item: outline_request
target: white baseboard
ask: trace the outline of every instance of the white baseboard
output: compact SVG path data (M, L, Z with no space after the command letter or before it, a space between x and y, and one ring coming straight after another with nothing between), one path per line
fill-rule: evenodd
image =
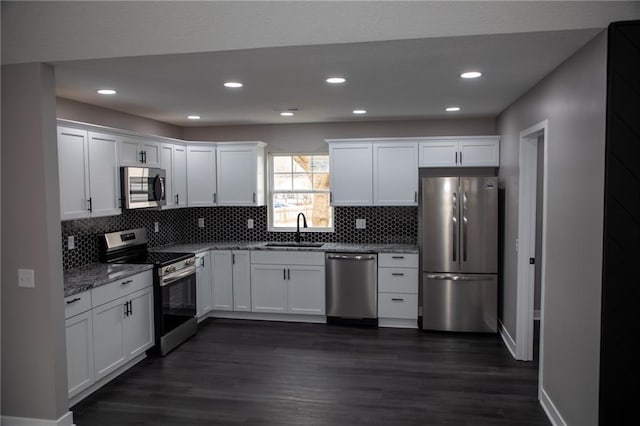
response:
M378 318L378 326L381 327L400 328L404 328L417 329L417 319L409 319L387 318Z
M541 386L539 389L539 400L542 407L553 426L567 426L567 424L564 420L554 404L544 389Z
M73 426L73 414L69 411L64 415L57 420L49 420L29 418L18 417L2 416L0 419L0 423L4 426Z
M310 315L270 313L249 312L235 311L210 311L207 316L214 318L239 319L275 321L292 322L322 323L326 323L326 316L322 315Z
M515 360L517 359L516 354L516 343L514 339L513 339L504 325L501 321L498 321L498 326L499 332L507 348Z

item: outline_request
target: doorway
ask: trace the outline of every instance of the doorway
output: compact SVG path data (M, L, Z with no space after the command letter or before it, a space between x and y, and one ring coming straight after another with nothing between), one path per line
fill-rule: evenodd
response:
M546 188L547 183L548 131L548 121L544 121L521 132L520 136L519 171L519 200L517 252L517 304L516 359L530 361L534 359L534 346L537 354L541 352L541 345L544 320L544 296L545 266L543 260L545 256Z

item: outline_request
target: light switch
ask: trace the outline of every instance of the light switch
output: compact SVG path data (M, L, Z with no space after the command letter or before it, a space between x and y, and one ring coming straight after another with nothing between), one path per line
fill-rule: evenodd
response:
M254 227L254 219L248 219L247 222L247 228L249 229L253 229Z
M204 228L205 225L204 218L199 218L198 221L198 227L200 228Z
M34 288L35 286L34 270L30 269L18 269L18 286L26 288Z
M366 229L366 219L356 219L356 229Z
M159 232L159 222L154 222L154 232L157 233Z
M68 236L68 250L72 250L75 249L75 237L73 236Z

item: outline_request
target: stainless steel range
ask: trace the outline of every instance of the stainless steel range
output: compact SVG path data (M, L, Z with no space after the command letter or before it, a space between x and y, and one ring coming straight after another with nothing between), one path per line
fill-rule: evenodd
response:
M196 256L191 253L169 253L149 252L146 229L141 228L132 230L121 231L104 234L101 239L101 261L109 263L149 264L154 265L154 304L155 319L154 324L156 349L163 356L179 345L197 332L196 307Z

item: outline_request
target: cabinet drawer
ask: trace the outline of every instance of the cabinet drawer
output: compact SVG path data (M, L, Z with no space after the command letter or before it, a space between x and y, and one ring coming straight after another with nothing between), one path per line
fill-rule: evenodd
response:
M395 293L418 294L418 268L378 268L378 292Z
M378 267L390 267L413 268L418 268L418 254L406 253L380 253L378 256Z
M85 291L65 298L65 319L69 318L76 315L89 310L92 306L91 299L91 291Z
M152 285L153 281L152 271L150 270L141 273L126 277L120 279L111 283L92 289L91 292L92 306L98 306L140 290Z
M381 318L417 319L418 309L418 296L415 294L387 293L378 293L378 317Z
M291 251L279 251L257 250L251 252L251 264L269 264L292 265L309 265L324 266L324 252L313 252Z

